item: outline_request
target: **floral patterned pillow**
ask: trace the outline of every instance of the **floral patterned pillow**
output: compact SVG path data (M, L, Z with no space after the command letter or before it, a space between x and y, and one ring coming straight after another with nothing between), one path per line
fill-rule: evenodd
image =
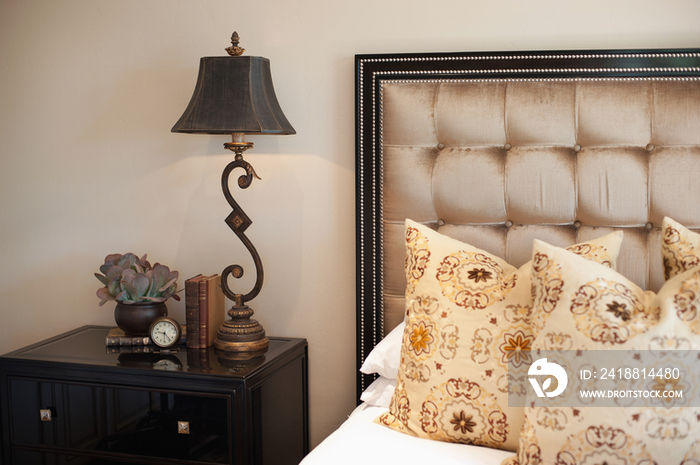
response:
M700 349L700 268L692 269L667 281L658 294L643 290L615 271L583 259L563 249L536 240L533 249L532 281L533 285L533 316L542 323L532 344L533 350L546 349L554 350L571 349L584 356L586 350L614 349L642 355L648 350ZM683 398L659 401L662 407L526 407L518 455L519 465L548 464L625 464L629 465L700 464L700 409L688 406ZM693 355L684 374L690 373L697 361ZM528 395L528 406L537 397ZM679 352L677 357L690 352Z
M531 361L529 352L532 340L530 262L517 269L499 258L472 246L440 234L426 226L407 220L405 269L407 278L405 326L397 384L388 412L380 416L376 421L398 431L420 437L443 441L473 444L512 450L517 450L519 432L523 421L523 407L508 407L508 364L526 368ZM569 248L584 257L609 266L615 265L622 237L621 231ZM524 395L524 390L510 395Z
M683 272L695 267L700 266L700 234L693 232L684 226L669 218L665 217L662 224L662 242L661 246L665 278L667 280Z

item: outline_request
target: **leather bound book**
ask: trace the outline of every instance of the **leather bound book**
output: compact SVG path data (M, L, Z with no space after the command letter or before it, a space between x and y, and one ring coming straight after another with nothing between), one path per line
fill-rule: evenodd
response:
M199 348L206 348L213 344L216 335L219 328L223 323L225 318L224 305L224 296L221 287L220 276L217 274L206 278L199 282L200 295L199 304Z
M185 281L185 299L186 325L185 323L187 337L186 338L186 344L188 348L199 348L199 332L200 328L199 315L199 282L206 277L200 274Z

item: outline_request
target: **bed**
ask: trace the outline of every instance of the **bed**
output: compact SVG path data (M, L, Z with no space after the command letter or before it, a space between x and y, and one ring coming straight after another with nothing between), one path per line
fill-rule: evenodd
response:
M579 409L535 407L526 393L527 407L509 407L506 394L517 395L510 382L515 375L502 365L512 361L514 348L498 342L517 341L521 368L533 360L528 351L551 349L647 349L660 340L679 349L700 349L700 329L693 324L700 291L685 300L685 313L666 311L670 296L690 290L700 249L700 50L644 50L362 55L356 56L357 302L357 407L345 423L310 453L302 464L428 462L448 464L553 463L665 463L700 463L700 416L694 406L676 404L662 411L597 410L595 416ZM589 283L606 280L627 293L606 302L601 316L590 312L604 295L576 297L587 301L585 311L564 310L567 286L579 279ZM517 293L519 305L500 306ZM462 281L476 287L468 292L456 286ZM433 284L424 284L427 275L439 277ZM501 279L495 288L487 278Z

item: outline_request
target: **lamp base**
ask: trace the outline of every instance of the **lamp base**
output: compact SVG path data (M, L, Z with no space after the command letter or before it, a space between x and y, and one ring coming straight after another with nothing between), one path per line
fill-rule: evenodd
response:
M269 345L269 341L261 324L256 320L250 318L254 313L252 309L246 305L238 306L234 305L228 312L231 319L224 322L217 332L217 336L214 342L214 348L226 352L244 353L255 356L265 352Z

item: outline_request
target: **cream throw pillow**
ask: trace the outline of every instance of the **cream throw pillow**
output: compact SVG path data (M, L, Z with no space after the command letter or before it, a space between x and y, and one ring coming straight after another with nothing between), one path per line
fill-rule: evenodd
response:
M667 280L683 272L700 265L700 234L693 232L684 226L669 218L665 217L662 223L662 242L661 246L665 278Z
M576 350L609 349L667 350L700 348L700 268L687 271L668 281L657 295L643 290L615 271L579 257L563 249L536 240L533 249L532 281L533 285L533 314L542 324L532 345L534 349L567 349ZM623 464L630 465L700 464L700 411L694 407L682 407L688 400L667 400L664 407L527 407L518 456L520 465L541 464ZM687 366L698 365L694 356Z
M398 431L424 438L516 450L523 417L523 407L508 408L508 362L526 369L531 361L530 351L532 340L530 262L517 269L501 259L474 247L440 234L426 226L407 220L405 269L407 277L405 326L397 384L388 413L381 415L376 421ZM614 232L594 241L570 247L573 251L591 260L611 266L615 265L622 237L622 232ZM525 395L522 390L511 395Z

